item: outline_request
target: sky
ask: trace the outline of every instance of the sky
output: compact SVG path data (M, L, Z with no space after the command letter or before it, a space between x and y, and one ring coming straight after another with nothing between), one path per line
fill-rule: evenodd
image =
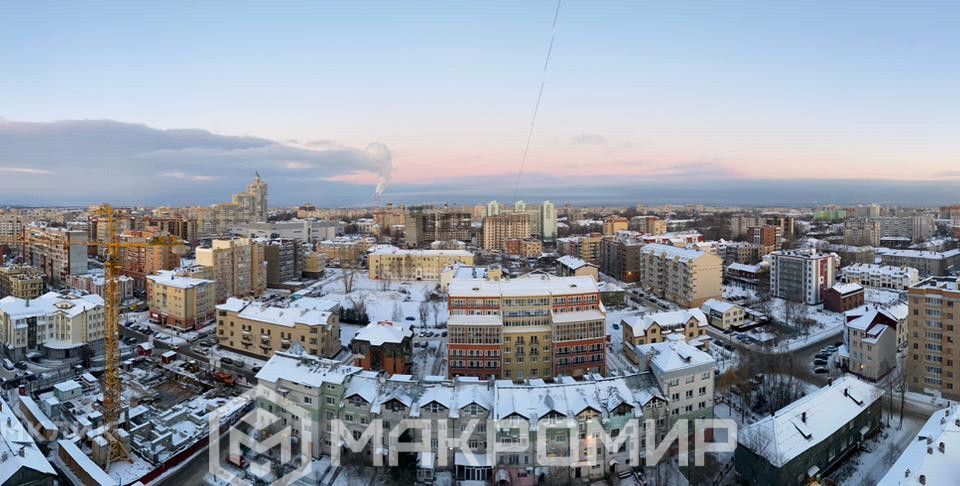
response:
M378 177L388 178L383 200L454 200L466 194L563 198L574 190L585 199L636 198L667 188L718 188L735 195L776 182L796 189L799 199L807 189L832 188L809 196L840 200L866 188L938 187L945 191L960 181L960 97L954 96L960 73L960 3L948 1L690 1L568 2L552 2L119 2L4 2L0 7L0 179L11 181L0 202L93 202L104 199L162 201L172 204L211 203L242 189L257 169L271 185L272 200L279 203L370 204Z

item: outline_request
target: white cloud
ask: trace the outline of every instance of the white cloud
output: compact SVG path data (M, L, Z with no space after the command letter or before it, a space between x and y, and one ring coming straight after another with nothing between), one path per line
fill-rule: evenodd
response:
M0 166L0 172L15 173L35 175L52 175L55 173L49 170L30 168L20 167L16 167Z

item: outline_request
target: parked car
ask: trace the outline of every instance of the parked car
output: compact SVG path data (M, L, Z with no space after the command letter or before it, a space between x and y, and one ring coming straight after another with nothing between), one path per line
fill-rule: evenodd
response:
M135 344L138 342L137 338L133 337L129 337L124 340L124 341L126 344L131 345Z
M813 361L814 366L825 366L828 364L827 360L818 358Z
M406 319L404 320L409 321L413 321L416 319L412 316L408 316L404 318Z
M20 361L16 363L15 367L21 370L26 370L28 367L27 363L24 361Z
M613 323L612 326L613 329L619 329L619 324L617 323Z
M448 335L447 331L443 331L441 334L442 337L446 337Z
M262 368L262 366L256 365L251 368L254 373L259 372Z
M828 369L825 367L816 367L813 371L817 374L824 374L828 373Z
M234 362L231 358L227 357L222 357L220 360L221 364L226 364L230 365L234 364Z

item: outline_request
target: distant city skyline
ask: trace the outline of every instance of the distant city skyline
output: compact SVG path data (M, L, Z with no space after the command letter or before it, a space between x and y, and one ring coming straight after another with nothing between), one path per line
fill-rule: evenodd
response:
M542 69L553 30L555 2L475 4L369 2L365 4L189 2L148 5L108 1L91 3L7 4L0 8L0 43L19 48L0 50L0 178L7 181L0 204L84 204L103 200L178 205L207 204L223 200L258 169L270 183L276 204L371 205L378 178L388 179L382 201L429 202L511 199L541 80L544 89L518 198L604 203L675 200L753 205L878 202L914 205L946 204L960 179L954 82L958 77L960 5L944 2L805 2L798 4L687 2L564 2L560 10L548 70Z

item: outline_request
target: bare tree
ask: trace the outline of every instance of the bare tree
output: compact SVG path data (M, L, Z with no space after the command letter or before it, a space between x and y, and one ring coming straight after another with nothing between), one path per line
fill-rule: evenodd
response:
M430 303L433 313L433 319L434 327L439 327L439 319L442 302L439 300L431 300Z
M401 322L404 318L402 310L399 302L394 302L392 318L395 322Z
M351 258L341 259L341 268L343 285L345 294L349 294L353 292L360 265L358 261Z
M425 326L429 317L431 308L427 301L422 301L419 305L418 309L420 321L420 326Z

